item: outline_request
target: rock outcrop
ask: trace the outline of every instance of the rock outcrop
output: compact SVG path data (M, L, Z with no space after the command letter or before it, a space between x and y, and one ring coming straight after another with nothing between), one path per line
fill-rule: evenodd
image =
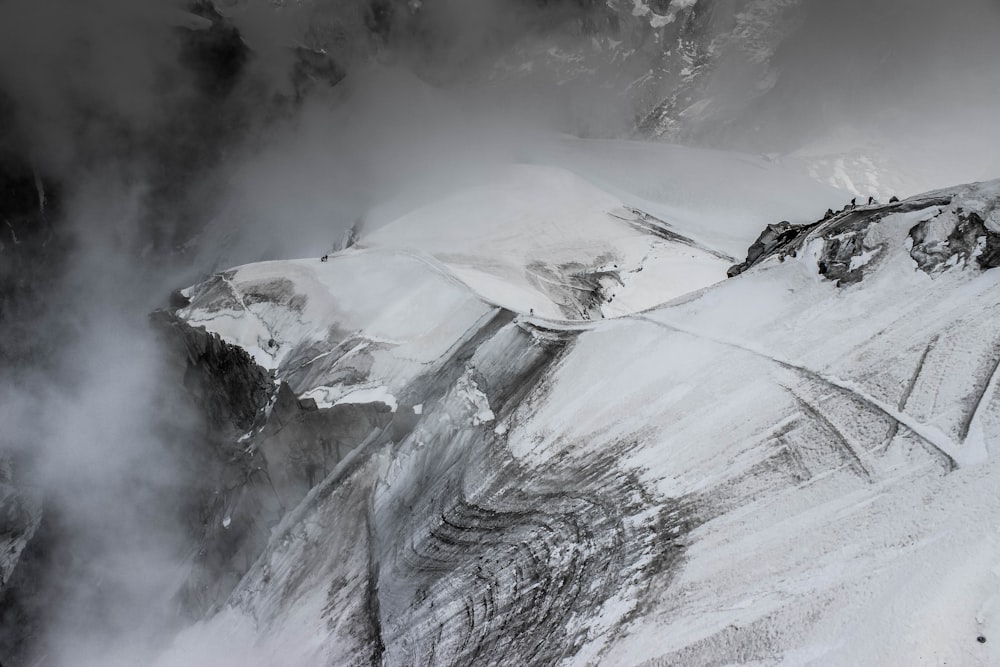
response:
M745 261L730 268L727 275L734 277L770 259L782 261L787 257L815 258L817 273L841 286L861 282L867 271L874 267L887 248L877 229L889 216L910 216L915 222L909 230L907 241L909 253L918 269L931 274L952 268L971 266L986 271L1000 264L1000 197L993 182L936 192L886 204L850 205L835 213L831 211L819 221L803 225L793 225L787 222L768 225L750 248Z
M781 253L783 249L793 244L816 225L793 225L785 220L778 223L768 224L765 229L748 249L747 257L744 262L732 266L727 272L728 277L733 277L742 273L763 259Z
M982 271L1000 266L1000 230L989 228L979 213L958 208L953 216L947 216L941 219L935 218L919 223L910 232L911 245L910 254L920 269L928 273L944 270L951 266L966 265L973 261Z

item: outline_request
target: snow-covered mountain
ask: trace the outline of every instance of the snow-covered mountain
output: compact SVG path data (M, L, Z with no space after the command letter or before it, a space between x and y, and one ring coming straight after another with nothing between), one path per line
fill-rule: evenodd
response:
M353 247L324 256L241 266L184 290L171 317L177 330L205 331L250 354L275 386L239 442L254 474L226 490L210 514L210 556L196 564L211 614L181 634L157 664L774 664L993 663L999 626L994 446L1000 439L996 328L1000 230L1000 182L961 186L893 203L846 207L808 225L777 224L766 229L732 279L722 238L745 235L705 217L700 224L653 214L554 166L513 166L480 187L465 188L378 229L362 231ZM767 202L743 198L744 207L760 210Z
M993 0L945 3L898 0L168 0L152 3L9 0L0 6L0 663L18 665L614 664L997 663L993 451L1000 427L995 330L1000 184L971 182L997 176L998 13Z

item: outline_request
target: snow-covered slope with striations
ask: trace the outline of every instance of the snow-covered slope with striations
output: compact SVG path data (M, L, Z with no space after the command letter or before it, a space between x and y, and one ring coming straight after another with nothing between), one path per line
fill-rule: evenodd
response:
M994 443L1000 442L1000 398L996 391L998 275L966 264L956 247L951 267L929 275L919 270L907 251L910 230L933 218L954 226L964 210L996 209L1000 183L937 195L912 211L884 216L873 206L864 238L875 255L863 281L843 288L819 275L821 237L808 242L799 257L769 262L692 300L624 321L599 325L578 338L574 352L588 362L563 364L552 376L544 403L508 433L512 454L537 465L556 459L569 466L614 451L619 465L632 470L662 498L686 498L698 507L702 524L677 539L686 551L678 572L638 583L632 595L644 612L626 625L606 656L629 656L622 663L707 664L784 660L796 664L817 660L822 664L991 664L997 655L975 638L997 633L996 515ZM639 414L623 419L623 404L639 408Z
M245 266L191 289L182 317L248 349L301 397L318 399L320 415L341 400L381 400L396 411L391 423L359 438L272 532L272 539L219 614L184 632L158 664L516 664L996 664L1000 626L996 442L1000 442L997 334L1000 182L955 188L890 205L850 209L797 231L731 280L617 282L619 309L575 313L565 307L566 281L606 270L607 255L669 278L680 253L714 268L719 255L663 234L664 223L562 171L519 166L493 185L464 190L361 238L361 248L329 257ZM538 278L542 266L560 287Z

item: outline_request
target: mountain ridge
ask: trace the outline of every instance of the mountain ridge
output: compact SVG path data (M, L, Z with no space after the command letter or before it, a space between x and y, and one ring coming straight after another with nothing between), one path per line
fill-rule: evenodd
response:
M451 335L456 354L395 394L392 424L375 428L287 515L268 547L206 629L228 627L246 613L258 619L254 649L319 660L504 664L515 659L574 664L605 660L682 660L691 664L814 655L884 658L886 648L842 622L864 599L851 593L859 584L881 590L891 582L870 565L873 557L894 573L920 572L920 551L935 559L949 557L932 535L959 529L941 521L991 478L990 446L1000 427L994 345L988 342L996 274L957 246L928 273L911 257L912 230L936 218L960 226L960 212L975 207L984 221L997 204L1000 181L954 188L883 206L859 207L806 228L815 236L761 258L743 274L649 310L567 327L530 313L511 314L484 303ZM860 238L885 244L858 281L839 281L821 265L845 227ZM954 621L937 647L963 655L967 644L993 655L974 640L1000 622L958 602ZM946 489L938 517L921 527L892 528L895 512L923 489ZM371 353L367 368L405 368L421 357L393 352L434 339L396 337ZM829 552L831 537L803 543L784 523L829 531L841 543ZM877 546L902 530L921 533L927 547ZM849 633L851 650L814 644L815 633ZM289 618L304 618L312 638L302 653L288 653L300 632ZM895 655L924 656L905 636L889 643ZM295 270L370 258L349 251ZM824 561L841 557L841 576L821 577ZM874 610L872 623L898 627L895 613ZM528 614L541 643L521 643ZM319 560L311 555L314 540L333 551ZM755 558L757 580L736 575ZM777 600L766 589L799 581ZM749 553L731 560L729 544L745 544ZM177 642L199 644L201 631L189 630ZM873 316L862 326L852 315L861 308ZM621 562L592 561L599 553L616 554ZM951 367L967 365L971 386ZM759 519L747 514L747 507L768 508ZM990 575L972 567L963 581ZM725 599L735 603L728 611L710 611ZM555 509L568 501L570 524ZM775 546L758 545L756 535L769 535ZM783 565L763 568L766 553ZM956 541L969 550L972 532ZM915 601L911 616L927 608ZM563 536L550 543L546 530Z

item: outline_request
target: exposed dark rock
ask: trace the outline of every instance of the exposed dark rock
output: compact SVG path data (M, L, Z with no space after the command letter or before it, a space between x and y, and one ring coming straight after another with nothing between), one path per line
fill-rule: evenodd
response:
M260 419L263 410L274 390L269 374L257 365L247 352L241 348L227 343L214 334L207 333L204 329L191 327L168 311L157 311L151 316L154 324L171 335L163 337L171 347L183 353L184 365L187 369L184 379L185 387L205 409L215 427L228 434L236 434L247 431Z
M191 327L168 311L159 311L152 316L183 371L183 387L206 419L204 440L182 455L200 469L197 485L187 490L189 501L182 512L198 552L181 595L182 607L196 617L221 604L268 543L272 528L366 438L385 429L394 418L389 407L379 403L338 405L321 409L313 398L298 398L286 382L276 387L269 373L258 366L244 350L198 328ZM273 285L281 299L281 285Z
M911 212L951 204L952 195L913 198L902 202L860 207L850 203L837 213L828 210L822 219L814 223L803 225L793 225L786 221L768 225L748 251L747 260L728 269L728 277L734 277L770 257L796 256L808 239L820 239L824 243L817 256L817 267L819 274L841 286L857 283L862 280L867 267L878 261L884 249L881 245L868 245L867 237L872 226L891 214ZM940 242L927 233L929 221L916 226L911 232L915 247L911 253L921 266L938 266L948 258L943 256ZM984 233L991 237L981 218L970 213L954 232L961 238L955 241L956 245L968 248L967 257L975 250L977 241ZM977 258L982 257L981 263L1000 262L1000 244L984 243Z
M183 294L180 290L175 290L170 293L168 304L171 309L175 310L186 307L190 304L190 299Z
M280 504L274 497L264 455L240 442L242 436L262 424L266 416L265 409L275 393L275 387L267 371L259 367L243 349L229 344L200 328L192 328L170 312L158 311L151 316L177 371L176 379L203 421L201 439L187 444L187 451L176 453L195 473L185 491L186 501L179 510L181 523L188 528L190 542L198 547L188 580L180 595L180 603L187 613L196 616L221 603L266 542L270 526L280 518Z
M778 223L768 224L765 229L750 247L745 261L731 267L727 272L728 277L733 277L742 273L763 259L779 252L784 248L791 245L814 228L816 223L812 225L793 225L789 222L783 221Z
M78 323L73 316L51 310L76 242L63 205L78 183L58 180L74 169L103 176L120 164L131 186L142 180L141 242L151 242L150 262L169 256L190 239L212 215L211 179L227 148L247 131L259 97L232 94L241 86L252 55L235 28L208 1L189 3L187 10L212 22L203 30L175 29L178 63L165 62L155 81L164 103L163 114L135 125L91 100L71 100L70 113L83 124L62 171L49 175L26 143L15 102L0 91L0 376L16 387L24 372L42 378L61 357L53 352L71 348ZM185 388L195 420L183 437L167 438L190 474L190 485L171 494L165 513L177 512L200 550L182 601L185 610L197 616L221 600L267 541L271 524L281 517L263 455L237 440L255 426L275 389L270 378L245 352L203 332L185 326L168 313L158 313L153 320L164 329L172 376L163 382ZM0 656L6 664L29 664L59 601L83 566L78 563L88 552L76 548L85 537L72 536L73 522L57 515L58 505L50 501L29 499L5 477L0 483ZM315 63L305 74L315 78L333 71ZM173 310L188 303L179 291L169 297ZM123 246L115 251L139 253L140 248ZM8 441L0 436L0 449L6 450Z
M532 284L545 293L556 303L567 319L599 319L603 317L601 307L610 301L614 287L622 285L622 279L619 271L615 269L601 269L575 262L570 262L554 267L541 262L532 262L527 267L528 277ZM615 258L609 255L597 258L596 264L606 266L613 263Z
M958 209L954 218L949 217L942 220L935 218L921 222L911 229L909 235L913 243L910 254L920 269L928 273L944 270L950 266L959 264L966 265L973 259L980 269L987 270L1000 265L1000 236L987 228L981 216L975 212L968 212Z
M65 574L69 569L68 562L72 555L66 551L66 543L61 536L63 532L58 524L57 515L51 507L43 507L40 513L40 520L30 540L26 541L17 566L12 571L0 596L0 654L3 660L13 665L27 665L38 659L45 628L45 619L51 611L52 588L57 589L66 584L60 582L60 578L51 576L52 572L61 570Z
M381 403L341 404L320 410L313 399L298 399L287 384L281 383L266 423L254 437L255 446L265 458L269 477L282 508L286 511L295 507L309 491L333 471L337 464L373 432L384 428L394 419L390 408Z
M818 261L818 272L828 279L836 281L839 286L859 282L863 277L862 265L855 266L855 262L872 249L865 248L865 238L871 224L877 223L881 219L881 215L869 216L864 213L853 212L845 216L835 228L823 234L824 246Z
M392 28L394 18L396 11L392 0L371 0L368 6L365 16L365 24L369 31L378 36L385 38L389 33Z

